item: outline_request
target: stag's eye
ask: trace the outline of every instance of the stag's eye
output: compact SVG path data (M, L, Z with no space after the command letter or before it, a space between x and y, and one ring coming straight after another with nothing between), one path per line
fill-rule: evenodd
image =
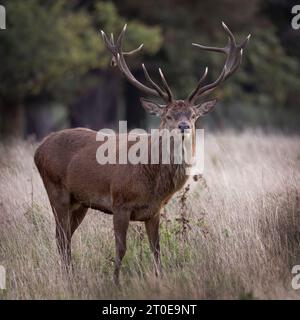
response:
M172 117L168 115L166 117L167 120L172 120Z
M192 119L195 119L196 117L196 115L194 113L192 116Z

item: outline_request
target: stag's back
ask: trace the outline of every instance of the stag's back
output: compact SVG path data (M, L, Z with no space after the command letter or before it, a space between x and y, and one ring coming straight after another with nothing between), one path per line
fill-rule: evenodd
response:
M67 168L73 157L78 154L78 152L88 145L96 142L96 133L91 130L83 128L77 128L75 129L67 129L51 134L45 138L35 152L34 159L36 165L42 177L46 174L54 181L62 181L66 178Z

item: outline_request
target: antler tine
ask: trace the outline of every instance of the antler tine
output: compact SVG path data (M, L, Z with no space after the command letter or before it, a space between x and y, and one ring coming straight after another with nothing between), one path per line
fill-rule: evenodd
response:
M233 34L224 22L222 20L222 24L223 28L228 35L229 36L229 40L236 46L236 42Z
M125 55L128 56L132 55L138 52L143 48L144 44L142 44L137 48L128 52L123 52L124 57Z
M144 73L146 78L154 89L148 87L142 83L137 80L133 75L128 67L126 62L124 58L125 55L129 56L134 54L138 52L143 48L143 44L137 48L131 51L127 52L123 52L122 45L123 47L123 41L127 26L126 24L125 24L115 44L114 42L114 38L112 34L110 41L102 29L101 31L102 37L107 48L112 54L112 59L111 64L114 66L118 66L120 70L125 76L128 80L131 83L139 89L150 95L158 96L167 101L171 101L172 96L170 88L167 86L165 86L166 82L164 78L163 82L164 88L166 92L161 89L150 77L144 65L143 66Z
M127 27L127 24L125 24L117 40L116 45L117 46L121 49L122 49L122 44L124 37Z
M242 61L243 49L240 49L240 50L235 60L235 61L232 62L232 65L227 73L226 75L225 73L224 81L227 78L236 71L241 64Z
M198 91L201 87L202 84L206 78L208 73L208 67L206 67L204 72L202 76L198 82L196 89L189 95L188 100L191 101L194 97L194 96Z
M251 37L251 34L249 34L242 42L239 46L241 49L244 49L247 45Z
M211 51L223 53L227 53L225 52L225 48L213 47L201 45L196 43L192 43L193 46L199 47L199 48L207 51Z
M192 43L192 45L204 50L222 53L226 55L226 60L224 66L220 75L216 81L208 85L201 87L202 82L204 81L203 76L200 80L195 90L191 93L189 97L189 101L193 102L201 95L207 94L211 92L216 89L218 85L224 81L236 71L240 65L242 61L243 50L246 46L250 38L250 33L242 43L238 45L233 34L224 22L222 22L222 26L228 36L228 42L226 46L221 48L217 47L204 46L196 43Z
M217 79L212 83L206 85L200 88L201 89L197 92L197 96L199 96L203 94L209 90L211 90L210 92L214 89L215 89L217 85L218 85L223 81L227 71L227 69L225 65L221 73Z
M104 31L102 30L101 29L101 34L104 42L107 48L111 51L113 51L113 45L112 47L111 43L107 37Z
M114 45L114 36L112 32L111 35L111 39L110 37L111 41L110 39L112 45Z
M153 81L148 72L143 62L142 66L146 80L155 88L160 95L160 96L164 98L165 96L165 92L163 92L161 88Z
M113 49L115 48L113 47L120 46L121 48L122 44L122 40L124 36L125 30L124 32L124 27L122 31L123 33L123 35L120 39L120 36L118 37L117 44L114 43L114 36L112 32L110 36L110 41L107 36L103 30L101 30L101 34L104 41L106 45L110 51L117 51ZM136 53L142 49L144 45L145 44L142 44L137 48L128 52L122 52L123 55L132 55Z
M168 97L170 102L174 100L174 98L171 90L169 86L161 69L162 68L159 68L159 72L164 88L165 89L167 94L168 94Z
M118 38L116 45L119 46L120 49L122 49L123 40L124 38L127 27L127 24L125 24ZM123 52L122 50L122 54L125 56L126 55L131 55L137 53L139 51L143 48L144 44L142 44L137 48L128 52Z
M118 53L117 56L117 65L118 65L121 72L123 73L130 83L131 83L136 87L147 94L157 96L162 96L157 92L156 88L155 90L150 88L146 86L140 82L133 76L131 72L127 66L123 56Z
M124 26L123 30L119 36L116 44L112 44L108 39L104 31L102 30L101 29L101 34L105 44L107 48L111 53L113 57L112 58L112 65L118 66L120 70L126 77L129 81L130 82L139 89L150 95L159 96L159 95L156 90L149 88L138 81L132 74L127 66L125 61L123 55L121 48L122 42L123 37L126 30L126 26Z

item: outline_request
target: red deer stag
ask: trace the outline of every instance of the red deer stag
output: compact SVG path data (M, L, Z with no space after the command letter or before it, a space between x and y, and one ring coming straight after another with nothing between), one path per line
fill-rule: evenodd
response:
M58 248L64 264L68 266L71 261L71 240L72 236L86 215L88 208L92 208L113 215L113 221L116 249L114 277L115 284L119 282L119 273L122 259L126 251L126 235L128 227L130 221L144 221L151 249L154 254L156 275L161 271L159 232L160 210L175 193L183 187L188 178L185 171L185 164L117 164L108 164L100 165L96 160L96 152L101 142L96 141L96 131L80 128L62 130L48 135L36 151L34 159L41 176L52 207L56 223L56 236ZM138 81L131 72L124 58L125 55L133 54L140 50L142 46L130 52L123 52L122 47L126 25L115 42L112 35L110 39L101 31L103 39L107 48L112 55L112 64L117 66L130 83L148 95L161 98L166 104L162 105L141 98L141 104L147 111L160 117L161 121L159 129L178 129L182 132L188 128L194 138L195 132L195 121L200 117L211 111L216 103L216 99L210 100L197 104L198 99L210 93L235 72L241 63L243 51L247 44L250 34L241 44L237 44L233 35L226 25L222 23L224 29L229 38L226 46L222 48L208 47L197 44L193 45L205 50L224 53L226 57L225 64L219 76L214 82L204 85L207 74L207 68L197 85L186 100L175 100L162 71L159 69L162 86L157 85L150 77L143 63L142 67L149 87Z

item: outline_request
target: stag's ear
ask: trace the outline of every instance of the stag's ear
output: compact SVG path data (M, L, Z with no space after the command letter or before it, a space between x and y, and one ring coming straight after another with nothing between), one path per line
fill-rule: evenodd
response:
M140 99L142 105L147 112L151 114L155 115L159 117L161 117L164 111L164 109L165 105L160 105L154 102L147 100L143 98Z
M212 99L214 100L210 100L195 106L196 110L196 113L198 117L202 116L211 111L216 104L217 103L217 99Z

